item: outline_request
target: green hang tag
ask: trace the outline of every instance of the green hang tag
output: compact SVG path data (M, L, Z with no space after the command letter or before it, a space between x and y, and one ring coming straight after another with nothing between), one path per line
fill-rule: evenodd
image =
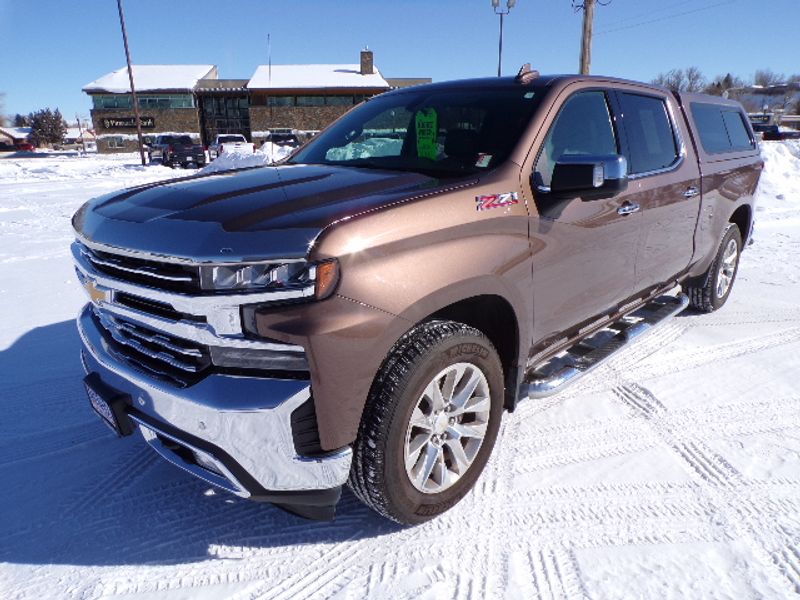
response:
M438 133L437 112L433 109L430 108L421 110L416 113L415 122L417 145L417 157L435 160L438 154L438 147L437 143Z

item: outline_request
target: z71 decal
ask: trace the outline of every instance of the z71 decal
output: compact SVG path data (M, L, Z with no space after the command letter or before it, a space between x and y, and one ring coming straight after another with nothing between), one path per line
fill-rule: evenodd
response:
M476 209L480 211L509 206L511 205L518 204L518 194L514 192L498 194L476 196L476 202L477 204Z

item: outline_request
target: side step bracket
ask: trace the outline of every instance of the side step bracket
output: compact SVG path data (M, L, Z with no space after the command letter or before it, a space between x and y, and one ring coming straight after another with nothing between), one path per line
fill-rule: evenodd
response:
M635 311L609 324L585 338L579 340L569 347L535 367L526 378L529 398L542 398L558 393L568 385L592 370L626 347L637 338L683 311L689 304L689 298L682 293L676 296L665 295L655 298Z

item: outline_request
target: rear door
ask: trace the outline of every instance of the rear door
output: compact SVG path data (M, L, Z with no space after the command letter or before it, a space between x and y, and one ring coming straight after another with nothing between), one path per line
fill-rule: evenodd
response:
M671 95L647 88L629 87L615 89L615 102L622 121L621 133L623 152L629 163L629 188L622 196L631 204L639 207L640 218L638 224L641 233L636 253L635 278L637 291L646 290L668 282L686 269L692 259L694 248L694 233L701 202L699 168L693 154L687 148L689 137L679 109Z
M561 200L550 197L549 187L555 163L563 156L620 154L620 142L607 88L589 88L573 92L561 104L534 156L531 184L536 210L531 219L531 233L533 252L534 340L543 341L559 337L598 316L607 314L632 293L634 281L634 267L640 215L627 213L623 206L625 200L621 196L600 200L585 201L581 199Z

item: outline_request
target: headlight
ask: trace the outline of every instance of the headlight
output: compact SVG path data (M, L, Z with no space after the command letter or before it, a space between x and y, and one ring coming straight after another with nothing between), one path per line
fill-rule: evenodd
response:
M300 290L314 287L314 295L319 299L327 298L334 291L339 275L338 261L334 259L318 263L308 263L304 261L285 263L260 263L200 266L200 280L202 289L212 291L250 291L254 292Z

